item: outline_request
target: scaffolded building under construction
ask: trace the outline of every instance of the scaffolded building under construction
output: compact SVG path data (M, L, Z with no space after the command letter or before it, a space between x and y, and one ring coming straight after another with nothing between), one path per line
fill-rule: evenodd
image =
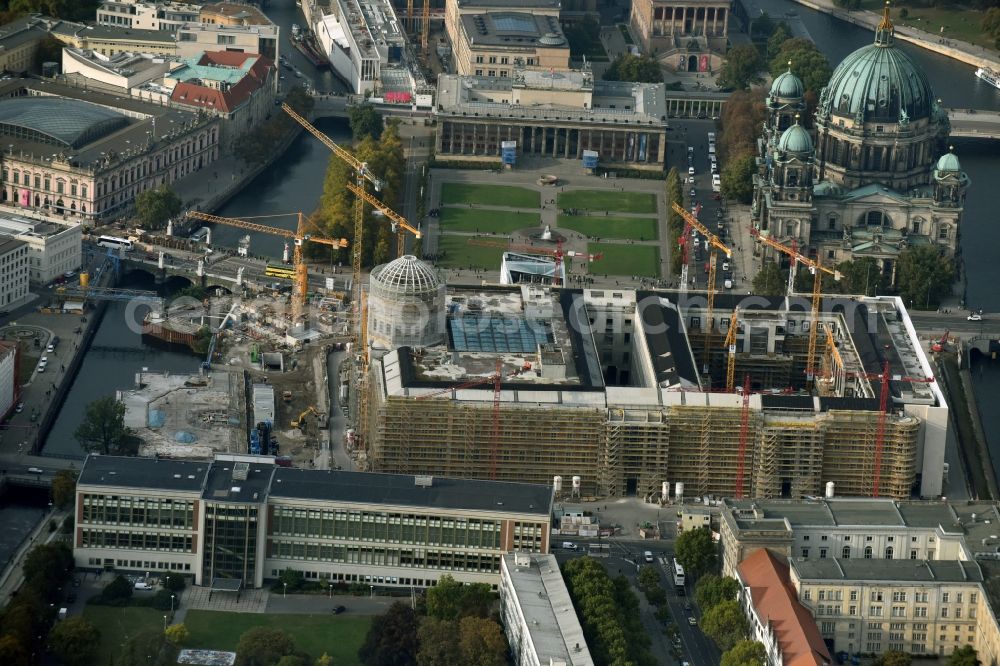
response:
M827 340L821 375L813 388L805 385L805 340L810 322L809 305L786 299L717 297L707 358L703 350L704 302L680 294L598 290L555 290L530 285L522 288L448 288L448 344L433 347L393 349L371 365L368 462L377 471L547 482L558 476L579 481L570 491L586 496L656 495L680 482L688 495L786 497L822 494L826 482L834 482L841 494L896 497L940 495L948 408L932 377L901 302L892 298L826 300L821 320ZM726 391L725 376L730 359L741 382L750 384L749 396ZM880 412L880 374L888 361L890 369L888 412ZM728 326L738 326L734 351L723 345Z

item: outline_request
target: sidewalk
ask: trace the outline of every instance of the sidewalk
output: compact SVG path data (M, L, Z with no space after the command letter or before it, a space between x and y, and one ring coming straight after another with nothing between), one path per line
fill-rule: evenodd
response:
M37 545L58 540L61 534L59 529L48 533L48 525L54 519L58 527L69 512L54 509L45 515L29 536L25 538L21 545L8 564L0 575L0 604L6 606L10 601L13 595L20 587L24 581L23 568L24 559L28 552Z

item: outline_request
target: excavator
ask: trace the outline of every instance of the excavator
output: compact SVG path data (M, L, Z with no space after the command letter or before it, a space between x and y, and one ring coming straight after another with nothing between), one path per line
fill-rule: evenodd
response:
M313 406L309 406L298 415L297 419L292 420L290 424L292 428L299 428L300 430L304 430L306 425L306 417L311 414L316 416L318 425L321 428L325 426L326 414L320 412Z

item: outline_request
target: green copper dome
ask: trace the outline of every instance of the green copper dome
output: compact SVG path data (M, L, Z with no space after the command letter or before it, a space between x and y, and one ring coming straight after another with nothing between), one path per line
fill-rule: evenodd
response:
M936 167L937 171L944 172L957 172L961 171L960 163L957 157L954 153L950 152L941 156L938 161Z
M825 114L859 119L865 122L897 123L930 117L934 102L933 94L926 76L907 54L894 46L894 28L888 17L887 7L882 22L876 30L875 43L861 48L848 55L834 71L826 88L822 91L820 103L821 112Z
M813 149L813 144L810 136L807 130L797 123L784 131L779 139L778 148L780 151L799 154L811 153Z
M769 93L773 96L786 99L799 99L803 97L804 93L804 86L801 80L791 72L790 69L773 80Z

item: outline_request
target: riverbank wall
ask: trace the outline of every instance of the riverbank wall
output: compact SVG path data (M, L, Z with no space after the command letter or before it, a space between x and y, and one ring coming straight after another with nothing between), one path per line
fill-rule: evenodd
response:
M957 442L959 455L966 472L969 488L973 497L979 499L995 499L1000 497L1000 491L994 471L973 388L970 372L966 364L959 364L957 355L938 356L935 375L940 381L951 409L952 427ZM959 349L958 356L965 353L964 349Z
M945 39L909 26L895 25L895 38L977 67L987 67L995 70L1000 69L1000 56L981 47L950 39ZM865 10L848 11L837 7L829 0L793 0L794 2L819 12L827 14L857 26L863 27L874 31L882 18L880 14Z

